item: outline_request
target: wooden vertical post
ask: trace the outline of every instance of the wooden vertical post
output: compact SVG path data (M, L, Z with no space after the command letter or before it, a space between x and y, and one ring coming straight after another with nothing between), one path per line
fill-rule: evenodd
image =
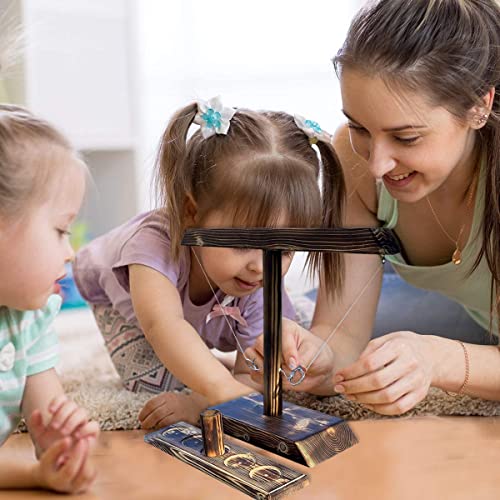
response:
M200 421L204 446L205 455L209 457L216 457L224 454L225 450L223 436L222 416L220 411L216 410L212 410L208 409L200 414Z
M263 263L264 326L264 414L268 416L280 416L282 412L282 383L280 374L281 352L282 299L281 294L282 254L281 250L264 250Z

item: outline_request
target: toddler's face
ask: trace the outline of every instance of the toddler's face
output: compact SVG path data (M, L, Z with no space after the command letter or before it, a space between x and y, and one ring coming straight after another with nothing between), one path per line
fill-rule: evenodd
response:
M193 247L214 289L220 289L228 295L239 297L251 294L263 285L263 251L258 249L242 249L207 247ZM199 268L196 258L192 257L192 269L190 277L190 292L198 295L190 299L194 300L198 299L201 303L211 297L211 291L202 272ZM204 227L227 227L230 225L224 222L224 217L214 214L205 221ZM288 271L293 257L293 253L282 253L282 277Z
M14 309L25 310L39 309L45 305L49 297L55 290L55 282L65 275L65 263L73 259L74 253L69 242L69 229L81 206L85 189L85 173L81 165L72 158L68 158L68 164L61 167L60 179L52 183L47 201L29 210L29 212L13 224L2 224L0 230L0 274L2 278L0 285L0 304Z

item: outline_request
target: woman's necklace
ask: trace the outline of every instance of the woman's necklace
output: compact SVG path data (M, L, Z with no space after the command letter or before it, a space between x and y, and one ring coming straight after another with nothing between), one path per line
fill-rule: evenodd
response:
M457 238L455 239L448 233L441 223L427 195L426 198L430 209L437 223L442 231L451 242L455 245L455 249L452 255L451 260L454 264L458 266L462 261L462 250L460 247L460 241L465 228L467 222L467 218L474 195L478 177L477 173L473 178L469 187L467 195L466 212L465 216L466 220L462 225L459 231Z

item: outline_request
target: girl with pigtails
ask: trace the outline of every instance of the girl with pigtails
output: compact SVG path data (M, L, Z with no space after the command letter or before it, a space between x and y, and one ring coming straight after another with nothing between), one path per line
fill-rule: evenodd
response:
M134 392L147 391L154 395L138 416L144 428L160 427L181 420L196 422L203 408L252 392L249 361L243 353L263 330L262 251L225 248L184 247L180 244L185 228L250 227L331 227L339 224L344 190L343 178L328 135L314 122L280 112L262 112L224 107L218 98L207 102L193 103L179 110L172 118L161 140L157 162L156 179L162 207L138 216L92 242L78 253L74 264L75 278L82 295L90 304L112 360L126 388ZM328 255L323 258L312 256L311 266L328 277L329 289L340 285L339 256ZM212 347L224 352L238 351L232 374L212 353ZM287 296L283 291L283 315L293 320L296 314ZM283 254L282 273L287 273L293 254ZM189 395L173 391L185 386L193 391ZM318 182L321 174L326 189L321 193Z
M500 353L498 347L500 299L500 7L496 0L381 0L368 3L353 20L344 43L333 60L341 85L343 109L347 122L334 137L334 144L343 168L347 189L343 226L380 226L393 229L401 241L402 253L387 257L401 279L398 287L390 286L396 275L381 292L384 306L376 317L382 279L380 259L369 255L345 255L345 288L334 296L326 294L329 279L322 277L311 333L290 322L283 325L283 358L306 367L324 340L330 338L331 357L319 356L306 375L321 383L309 383L309 390L322 394L339 393L381 414L402 414L425 398L430 388L500 401ZM255 345L257 352L262 352L260 339Z

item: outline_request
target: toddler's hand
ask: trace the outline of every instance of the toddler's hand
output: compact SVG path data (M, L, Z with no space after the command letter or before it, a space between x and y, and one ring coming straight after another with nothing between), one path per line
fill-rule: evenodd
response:
M89 460L89 446L88 439L80 439L73 443L70 438L64 438L53 443L42 455L40 460L34 467L34 475L35 483L41 488L53 490L64 493L80 493L86 491L93 482L96 476L96 472Z
M34 410L29 419L29 425L31 434L34 442L41 453L49 448L53 443L65 437L71 436L74 440L86 439L91 448L94 446L99 434L99 426L97 422L89 421L86 411L78 406L64 395L53 399L49 405L48 409L51 415L49 422L45 426L40 410Z

